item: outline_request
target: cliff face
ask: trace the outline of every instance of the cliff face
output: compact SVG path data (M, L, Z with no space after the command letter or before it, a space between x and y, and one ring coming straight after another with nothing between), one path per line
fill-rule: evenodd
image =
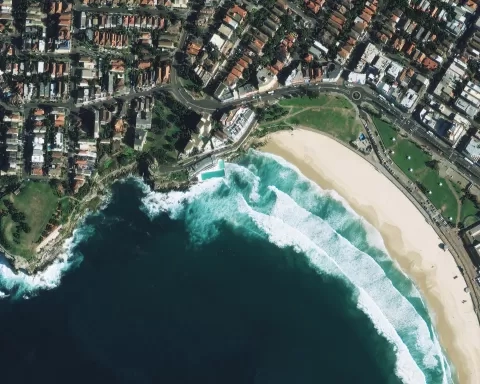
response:
M63 245L66 240L71 237L74 231L82 220L88 213L97 211L108 194L112 184L121 178L132 176L138 176L138 170L135 163L126 166L100 178L101 177L92 178L92 183L87 194L82 198L80 202L70 214L66 223L59 227L58 233L39 248L34 256L28 259L20 256L13 255L4 250L5 257L14 272L22 271L27 274L32 275L43 270L52 263L65 251ZM142 178L147 185L155 191L166 192L173 190L187 190L192 183L188 178L188 172L178 169L172 170L168 169L161 175L158 171L156 174L144 173ZM2 249L0 246L0 253Z
M183 191L188 190L188 188L195 182L189 181L182 181L160 180L155 180L153 188L154 191L159 192L166 192L174 190L179 191Z

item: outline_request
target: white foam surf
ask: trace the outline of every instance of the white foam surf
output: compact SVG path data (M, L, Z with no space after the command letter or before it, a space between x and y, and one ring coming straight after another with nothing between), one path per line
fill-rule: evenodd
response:
M390 261L405 278L409 279L400 267L397 261L390 257L383 238L380 233L370 222L353 210L347 201L334 190L324 190L317 184L303 175L299 169L282 158L276 155L252 150L251 153L252 157L261 161L266 158L274 161L291 171L290 177L291 183L291 189L289 192L298 205L315 214L318 209L319 203L325 204L325 198L330 198L341 204L349 215L345 215L337 210L331 211L323 218L337 231L346 229L350 226L357 224L365 231L366 240L369 245L382 252L386 256L376 255L377 261L384 260ZM408 295L410 297L420 299L426 308L426 306L423 299L414 284L410 284ZM300 190L297 186L299 182L308 184L308 191ZM355 242L352 243L357 246Z
M304 192L294 188L292 191L294 197L300 197L304 204L314 206L318 201L318 197L329 197L341 203L348 212L352 214L356 214L355 212L342 196L338 194L335 190L322 188L316 183L304 176L298 168L281 157L270 153L262 152L255 150L250 150L249 155L253 158L263 162L264 159L276 162L283 168L278 175L281 179L285 180L292 181L292 174L297 179L295 183L296 185L299 180L304 183L309 185L312 193L305 194Z
M291 225L275 215L267 215L253 210L242 198L239 205L239 210L248 214L254 221L268 236L269 241L282 248L289 246L294 248L298 252L306 255L319 272L339 276L351 283L357 288L359 293L358 308L369 316L378 332L390 341L395 347L395 351L397 356L396 373L404 383L426 383L425 376L414 360L406 345L399 336L395 328L376 303L362 286L357 285L354 279L344 270L345 266L341 264L333 257L316 241L315 237L311 237L302 230L301 226ZM373 285L378 284L374 280Z
M343 206L350 215L345 215L337 210L333 212L330 211L325 219L336 231L345 229L357 222L365 232L367 243L371 246L381 251L386 257L384 258L377 254L375 257L377 261L388 260L396 268L397 272L402 274L409 282L406 294L409 298L414 298L420 300L426 309L426 304L419 291L400 267L397 262L390 257L383 239L378 230L369 222L354 211L346 200L335 192L325 191L315 183L303 175L299 169L285 161L284 159L275 155L256 151L252 151L252 155L257 158L268 158L275 161L295 173L291 179L291 183L294 187L288 194L291 195L298 205L311 212L315 212L318 207L320 197L332 198ZM427 326L424 330L425 336L429 333L432 335L431 340L434 346L435 354L440 361L444 375L444 382L450 382L452 375L450 365L442 351L435 329ZM304 190L295 187L300 184L295 179L309 184L308 193ZM352 245L357 246L356 239L350 239ZM427 364L434 365L433 360L430 358Z
M283 221L291 227L295 228L313 241L329 255L334 258L348 277L357 287L361 287L369 294L398 332L404 333L403 338L407 337L416 340L423 356L423 362L426 366L434 367L438 364L437 357L439 353L430 337L430 330L428 326L409 301L399 293L377 263L368 255L354 247L349 241L341 236L329 226L326 222L297 205L295 201L285 194L274 187L272 187L277 196L277 201L272 211L271 215Z
M142 200L142 208L147 215L152 219L162 212L168 213L172 219L178 219L183 214L185 205L191 202L203 194L207 196L215 191L223 182L221 179L211 179L199 184L195 184L187 191L173 191L169 193L160 193L149 191Z
M43 270L33 275L29 275L20 271L16 273L12 270L8 262L3 255L0 258L0 289L13 298L22 298L27 299L38 294L39 291L52 289L56 287L60 284L62 276L81 260L81 256L74 252L75 246L81 241L89 237L93 232L93 227L83 226L79 229L75 230L72 236L63 243L62 251L54 261Z
M226 178L195 186L186 192L173 192L165 194L151 193L144 199L145 209L153 219L159 212L167 212L172 219L184 219L190 231L198 241L209 241L218 234L210 229L216 227L215 223L222 221L249 231L266 235L269 241L280 247L291 247L307 255L310 261L320 272L344 277L347 284L352 284L359 292L358 307L370 317L377 330L394 345L397 356L396 374L406 383L421 383L426 381L423 369L441 370L445 383L451 382L451 373L434 332L406 298L395 288L383 270L372 257L359 249L353 243L340 235L337 228L354 228L351 222L359 222L369 245L385 253L385 260L390 260L379 232L352 210L344 199L334 193L326 192L307 179L296 182L288 195L275 187L267 188L262 177L257 175L265 164L256 164L247 168L233 164L226 164ZM328 219L323 220L304 207L317 208L319 198L334 199L345 208L343 215L330 212ZM291 182L291 171L295 171L297 177L303 177L294 167L287 163L287 169L283 169L285 179L279 183ZM271 193L277 197L274 205L268 203ZM412 283L412 296L419 296ZM275 169L278 181L281 169ZM305 190L305 182L312 187ZM265 212L265 206L271 207ZM252 221L258 229L252 227ZM282 165L286 162L281 158ZM275 156L265 155L270 158Z

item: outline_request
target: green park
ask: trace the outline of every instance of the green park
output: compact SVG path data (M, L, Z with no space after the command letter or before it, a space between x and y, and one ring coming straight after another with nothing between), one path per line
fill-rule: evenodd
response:
M323 132L339 140L347 143L356 139L362 130L362 126L360 122L356 117L356 112L353 105L343 96L324 95L297 97L282 100L276 105L257 111L260 115L261 124L256 134L261 137L269 133L286 129L291 129L295 126L303 126Z
M28 259L35 254L35 250L42 235L51 221L52 217L58 206L59 197L49 183L29 181L25 183L24 186L14 192L4 196L0 204L1 219L0 224L0 235L2 239L1 243L11 252L24 257Z
M456 183L451 181L442 174L440 162L432 157L429 153L418 145L402 135L390 124L378 118L373 118L374 123L385 147L389 154L392 160L404 174L422 190L437 209L441 211L443 216L454 224L459 225L468 225L477 220L477 215L479 211L476 200L471 196L467 196L462 188Z
M440 168L439 161L418 145L404 136L389 123L379 118L374 118L375 125L385 147L393 161L410 180L427 195L432 204L438 209L447 220L458 226L467 226L478 220L480 210L476 198L467 192L459 185L445 177ZM286 98L273 105L256 110L259 117L260 125L255 134L260 138L272 132L300 127L304 127L325 133L344 143L348 143L357 138L363 128L356 114L354 106L343 96L310 94L303 97Z

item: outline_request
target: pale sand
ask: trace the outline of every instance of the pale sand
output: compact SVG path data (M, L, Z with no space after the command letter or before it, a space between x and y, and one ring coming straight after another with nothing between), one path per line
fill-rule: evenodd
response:
M334 189L362 216L380 231L390 254L398 263L403 271L412 278L426 300L442 345L449 359L455 367L459 384L480 384L480 326L468 294L464 292L466 284L450 252L445 252L438 247L441 241L434 230L411 202L393 183L357 154L334 140L318 133L305 130L279 132L269 136L267 145L261 150L278 155L298 167L305 176L319 184L323 189ZM468 301L462 305L462 300Z

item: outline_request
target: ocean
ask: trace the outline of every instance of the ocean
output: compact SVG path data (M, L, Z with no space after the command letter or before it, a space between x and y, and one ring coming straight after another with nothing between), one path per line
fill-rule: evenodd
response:
M87 216L66 244L62 257L37 276L14 275L5 262L0 262L0 383L237 383L274 384L289 383L429 383L453 383L451 367L442 350L426 307L416 287L398 268L388 254L380 234L333 191L323 190L281 158L251 150L236 163L225 163L225 179L213 179L193 186L186 192L153 193L138 179L130 178L114 183L110 196L100 211Z

